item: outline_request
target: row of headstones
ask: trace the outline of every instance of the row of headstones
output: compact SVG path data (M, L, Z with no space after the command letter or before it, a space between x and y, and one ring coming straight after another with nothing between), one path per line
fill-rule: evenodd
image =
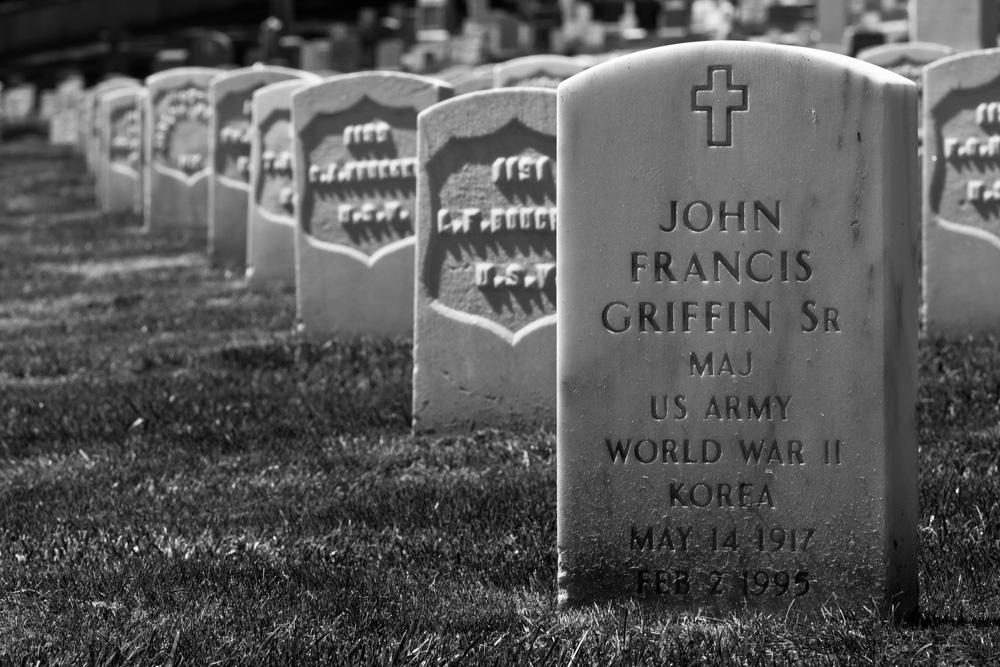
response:
M233 137L249 124L253 92L269 84L287 79L319 80L318 76L286 68L258 66L227 72L209 69L179 68L152 76L145 87L137 80L124 77L111 78L87 91L79 106L78 139L80 150L86 154L88 164L98 175L98 199L104 210L110 212L127 208L143 212L145 187L140 176L144 154L141 135L145 96L155 87L166 91L185 86L197 92L197 101L212 108L198 121L205 129L215 115L216 103L209 100L209 95L228 96L230 107L223 109L223 118L215 124ZM452 81L455 94L512 86L555 87L562 80L594 64L592 59L545 55L520 58L488 67L442 72L441 78ZM232 141L213 130L213 140L202 139L199 146L188 146L171 167L190 176L209 168L211 146L220 147L220 157L242 143L244 148L235 178L245 186L248 181L249 142ZM195 210L186 217L194 226L204 225L206 213ZM206 196L194 197L196 210L198 201L206 202ZM217 91L212 92L209 82L217 84ZM277 95L287 98L291 90ZM173 136L173 132L166 132L161 137Z
M317 80L297 72L261 70L227 74L189 70L163 73L146 80L146 99L146 220L149 231L196 227L207 218L212 257L239 259L239 235L245 232L249 280L296 275L299 318L306 335L414 332L414 430L437 432L558 416L559 588L564 604L633 596L682 607L814 609L831 602L859 607L872 600L904 617L916 612L916 353L919 250L916 85L880 67L818 50L734 42L666 47L616 59L572 77L553 91L509 88L459 96L443 81L395 73L364 73ZM974 276L1000 247L988 225L1000 216L1000 188L980 173L1000 167L1000 49L944 58L924 70L925 302L928 328L949 329L960 311L950 302L948 321L930 314L938 290L950 289L986 313L989 284ZM940 275L938 247L947 233L968 244L950 251L972 263L968 275ZM109 117L106 145L136 151L137 129L118 132L112 105L123 93L102 97Z
M190 68L161 72L145 80L112 79L89 91L83 109L93 115L80 124L94 134L83 139L88 161L96 174L97 198L104 212L129 210L143 214L147 232L178 230L207 234L209 256L215 265L246 271L250 283L280 280L297 283L298 315L304 335L317 340L338 333L414 333L414 258L416 206L422 174L417 153L417 114L454 95L454 87L441 80L387 72L321 77L300 71L273 67L256 67L227 72ZM508 153L505 164L486 164L488 180L450 195L455 201L437 212L441 229L477 227L467 240L458 235L430 251L422 303L422 329L455 329L454 322L475 321L463 367L453 371L447 335L417 336L418 360L416 429L441 431L553 418L555 271L554 92L527 88L553 86L591 63L549 56L519 59L497 65L491 73L497 91L478 101L462 95L463 103L482 105L481 113L461 104L471 122L465 144ZM499 331L503 346L518 342L524 360L512 367L494 337ZM438 158L466 168L455 156ZM472 283L460 277L470 269Z

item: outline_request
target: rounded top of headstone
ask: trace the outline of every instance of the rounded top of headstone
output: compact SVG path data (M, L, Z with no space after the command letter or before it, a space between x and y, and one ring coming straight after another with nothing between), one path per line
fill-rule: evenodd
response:
M212 78L225 71L215 68L193 67L178 67L155 73L145 79L145 85L148 87L156 87L170 85L174 82L188 80L207 86Z
M306 85L310 85L316 83L321 82L324 78L307 72L307 76L275 82L261 87L254 91L253 98L256 101L273 97L279 97Z
M943 99L959 88L966 89L989 85L993 87L995 81L1000 78L1000 48L961 52L935 61L924 68L924 103L926 109L932 109Z
M493 88L494 78L492 71L473 70L461 76L455 78L451 83L455 88L456 94L466 94Z
M235 88L254 82L273 79L274 81L293 78L306 78L310 74L303 70L286 67L257 63L251 66L226 71L222 71L213 78L210 85L214 88L228 84Z
M321 81L322 77L314 76L286 80L264 86L255 91L252 96L254 112L257 116L258 121L277 108L282 108L286 110L290 108L292 93L302 87Z
M141 97L144 89L138 86L131 86L127 87L123 87L110 90L100 97L102 105L110 105L118 102L124 99L137 99Z
M758 80L770 78L778 81L787 75L790 68L811 68L817 76L825 73L831 76L841 76L846 70L875 83L890 85L913 86L913 82L887 69L847 56L811 48L755 42L733 41L707 41L664 46L621 56L585 70L560 83L558 90L561 99L593 87L612 87L627 80L648 79L651 85L664 86L671 79L664 73L675 72L700 64L710 68L723 60L738 64Z
M418 118L421 125L432 123L445 131L433 133L423 133L423 137L430 143L426 148L427 154L433 154L450 138L462 136L480 136L497 132L513 118L517 118L527 127L543 134L555 134L555 118L556 93L554 89L524 87L493 89L475 92L445 100L420 112Z
M871 47L861 50L855 58L881 66L892 66L902 62L919 63L929 63L954 54L955 50L951 47L946 45L927 42L904 42Z
M985 49L955 53L935 61L927 67L927 71L939 72L945 70L961 68L964 64L980 60L986 62L995 60L1000 53L1000 48L993 48L991 49Z
M340 75L314 83L294 92L292 96L292 103L297 110L296 127L301 129L316 115L326 113L337 113L353 107L365 98L389 107L412 108L418 112L453 95L453 87L438 79L407 73L379 71L371 71Z
M134 78L128 77L116 77L102 81L91 88L97 96L109 90L125 87L142 87L142 82Z
M512 59L494 66L494 88L517 85L523 80L542 77L560 79L565 79L588 68L589 64L572 57L557 55L535 55Z

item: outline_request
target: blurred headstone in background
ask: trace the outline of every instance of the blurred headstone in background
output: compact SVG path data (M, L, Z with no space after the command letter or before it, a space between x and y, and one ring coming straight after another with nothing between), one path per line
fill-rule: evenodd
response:
M188 66L225 68L235 66L235 60L233 43L230 37L224 33L212 30L203 30L194 35L190 42L188 52Z
M938 43L953 47L957 52L997 47L998 5L996 0L912 0L910 7L911 39L915 41Z

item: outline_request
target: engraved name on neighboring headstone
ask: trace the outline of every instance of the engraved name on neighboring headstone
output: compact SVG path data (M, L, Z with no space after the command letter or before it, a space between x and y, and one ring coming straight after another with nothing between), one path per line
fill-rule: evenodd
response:
M277 281L295 284L295 231L294 208L295 190L294 173L293 134L291 122L291 94L303 86L322 80L318 75L307 78L289 80L269 85L254 92L252 102L251 195L247 244L247 263L246 278L250 284Z
M127 211L141 213L142 203L142 138L141 107L143 99L143 90L137 87L115 89L104 94L101 99L101 115L104 135L101 142L102 148L106 153L102 158L106 172L102 177L103 194L102 199L102 211L107 213Z
M929 65L924 74L923 236L924 246L923 280L925 329L930 333L963 335L995 332L1000 326L1000 304L994 295L1000 280L1000 48L951 56Z
M539 87L554 88L558 86L560 82L586 69L587 65L579 60L571 57L556 55L534 55L512 59L494 66L494 87Z
M555 232L557 227L555 181L555 91L507 88L461 96L430 108L419 116L420 142L418 193L416 328L414 338L414 378L413 427L415 432L450 432L515 423L555 423Z
M564 608L612 598L648 601L679 609L817 611L829 604L860 611L871 603L911 618L917 610L917 476L915 419L917 319L915 198L915 86L900 76L866 63L818 50L747 42L714 42L664 47L618 58L564 82L558 89L558 417L557 466L559 597Z
M393 334L413 332L414 271L413 238L417 156L417 113L453 94L450 86L438 80L408 74L371 72L338 76L294 92L292 98L296 158L297 218L297 287L299 319L306 337L322 340L335 332Z
M254 131L251 122L252 96L255 90L272 83L305 76L307 72L274 66L257 65L226 72L213 79L209 88L209 97L212 114L210 124L210 161L212 172L209 187L209 206L208 247L209 257L213 264L242 270L246 262L249 207L251 148Z
M168 70L154 74L145 80L148 91L144 129L145 137L147 204L145 208L145 229L157 233L173 230L181 230L207 236L208 220L208 184L211 171L209 161L210 121L213 112L207 95L210 80L221 72L217 69L186 67Z

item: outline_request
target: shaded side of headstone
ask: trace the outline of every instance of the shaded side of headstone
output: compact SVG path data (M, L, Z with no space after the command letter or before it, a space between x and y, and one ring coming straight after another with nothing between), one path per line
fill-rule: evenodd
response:
M565 608L608 599L634 599L679 609L817 611L827 604L860 611L873 602L883 611L911 618L917 611L917 449L915 428L917 315L914 190L916 177L915 85L882 68L818 50L745 42L718 42L663 47L616 59L573 78L559 87L557 278L559 298L557 488L559 600Z
M249 284L255 284L275 281L295 284L295 248L293 131L291 123L291 94L301 87L320 80L318 76L271 84L254 92L252 102L253 135L251 153L251 195L247 241L246 277Z
M496 65L494 69L494 82L493 87L540 87L555 88L562 81L586 69L586 65L575 58L555 55L535 55L512 59Z
M948 0L944 3L940 0L913 0L910 4L911 40L943 44L953 48L957 52L997 47L998 7L995 0Z
M208 186L211 169L209 162L210 121L212 112L208 97L209 82L221 71L209 68L180 68L154 74L146 79L147 95L144 128L144 148L146 172L147 204L144 211L145 231L155 233L186 231L207 236L208 218Z
M141 117L142 89L137 87L117 89L104 94L101 98L102 138L101 145L106 154L102 156L102 169L107 170L102 178L103 193L101 211L111 213L126 211L133 212L141 208L142 190L142 132Z
M507 88L458 97L423 111L419 118L419 172L417 180L417 277L414 349L413 431L445 433L522 423L555 423L555 228L556 95L554 91Z
M312 340L323 340L334 334L408 334L413 331L414 275L414 204L417 155L417 113L452 95L451 87L438 80L400 73L360 73L335 77L294 92L291 100L295 138L297 282L298 316L303 333Z
M1000 280L1000 108L1000 48L951 56L929 65L924 74L923 236L924 248L923 280L925 329L928 333L960 335L994 333L1000 326L1000 303L995 297Z
M209 159L212 173L209 183L209 205L208 250L210 260L214 265L242 269L246 263L250 184L251 146L254 131L251 122L252 95L254 91L273 83L306 76L304 71L260 65L221 74L213 79L209 88L209 102L211 109Z

